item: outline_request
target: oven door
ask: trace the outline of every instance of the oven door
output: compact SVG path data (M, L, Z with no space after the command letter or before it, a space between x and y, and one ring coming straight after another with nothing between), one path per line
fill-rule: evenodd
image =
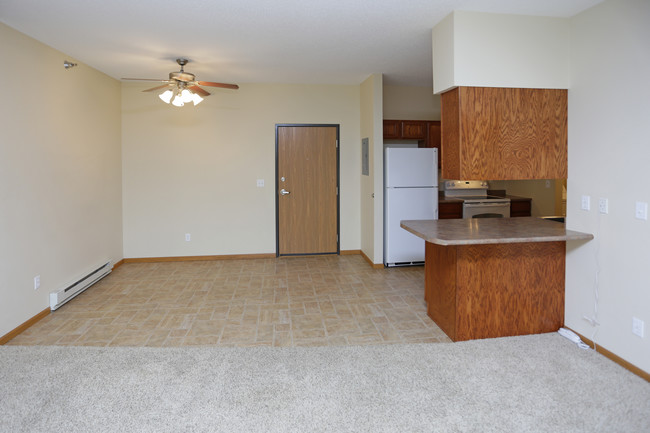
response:
M478 203L464 203L463 208L463 218L497 218L510 217L510 203L499 202L495 203L483 202Z

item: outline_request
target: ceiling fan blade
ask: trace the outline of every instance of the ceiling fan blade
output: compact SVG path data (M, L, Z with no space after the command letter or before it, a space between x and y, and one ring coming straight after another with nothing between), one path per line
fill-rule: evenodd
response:
M239 89L239 86L235 84L219 83L203 81L197 81L198 84L202 86L218 87L222 88L235 89Z
M171 83L171 80L152 79L134 78L121 78L121 80L140 81L160 82L164 82Z
M164 88L173 86L171 85L173 84L164 84L160 86L158 86L144 90L142 91L145 92L149 92Z
M200 96L205 97L210 95L211 94L200 87L196 85L195 85L193 86L188 87L189 90L194 92L200 95Z

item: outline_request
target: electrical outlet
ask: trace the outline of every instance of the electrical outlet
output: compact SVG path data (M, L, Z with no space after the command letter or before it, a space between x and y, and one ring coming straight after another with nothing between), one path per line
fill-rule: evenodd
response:
M40 275L38 275L34 277L34 290L37 290L40 286L41 282L40 281Z
M546 188L550 188L551 187L551 183L550 180L546 180L545 182L545 186Z
M191 235L190 233L186 233L185 236L185 240L186 242L190 242L191 240Z
M265 185L265 183L264 179L257 179L257 187L264 187Z
M633 316L632 321L632 333L642 338L644 337L644 321Z
M643 220L647 220L648 218L648 203L646 202L636 202L635 207L635 217L638 219Z
M590 196L586 195L582 195L581 198L581 209L587 211L591 210L590 209Z
M606 198L599 198L599 203L598 201L599 207L599 212L603 214L608 214L608 199Z

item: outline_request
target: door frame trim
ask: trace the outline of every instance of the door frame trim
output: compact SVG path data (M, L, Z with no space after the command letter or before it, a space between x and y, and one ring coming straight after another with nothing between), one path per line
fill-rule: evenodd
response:
M337 234L337 245L335 253L311 253L284 255L288 256L329 255L340 255L340 243L341 239L340 232L340 196L341 192L340 179L340 124L304 124L283 123L275 125L275 172L274 181L276 232L276 257L280 257L279 248L279 219L278 168L279 163L278 146L278 131L280 127L336 127L336 139L337 143L336 150L336 186L339 190L336 198L337 214L336 228Z

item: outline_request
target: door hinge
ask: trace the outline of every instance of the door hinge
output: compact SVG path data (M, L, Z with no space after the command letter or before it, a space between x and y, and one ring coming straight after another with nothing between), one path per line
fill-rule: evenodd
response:
M336 187L336 194L338 197L339 191L339 187Z
M339 142L337 138L336 143L336 148L340 147L339 146Z
M337 233L337 244L339 241L339 236Z

